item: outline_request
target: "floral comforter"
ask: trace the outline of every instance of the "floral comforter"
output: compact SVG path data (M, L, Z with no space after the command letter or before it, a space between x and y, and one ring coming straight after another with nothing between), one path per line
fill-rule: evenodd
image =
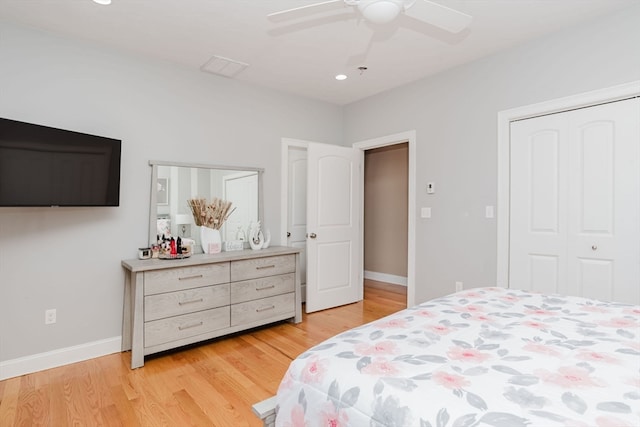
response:
M278 390L276 425L285 427L346 426L470 427L475 426L513 427L560 426L640 427L640 306L609 303L574 297L551 296L500 288L481 288L462 292L424 303L338 335L310 349L292 362Z

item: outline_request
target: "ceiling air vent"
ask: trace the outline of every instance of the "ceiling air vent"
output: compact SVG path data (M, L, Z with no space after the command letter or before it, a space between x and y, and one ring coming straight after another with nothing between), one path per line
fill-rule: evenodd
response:
M231 78L234 77L244 70L249 64L219 56L214 56L200 68L201 70L207 72L218 75Z

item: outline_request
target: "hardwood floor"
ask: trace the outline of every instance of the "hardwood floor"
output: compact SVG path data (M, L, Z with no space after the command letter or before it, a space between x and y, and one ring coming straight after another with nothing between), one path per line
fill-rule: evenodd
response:
M260 426L261 424L251 411L251 405L275 394L280 381L291 360L310 347L342 331L377 319L406 307L406 287L365 281L365 301L303 316L303 322L297 325L282 323L179 350L148 357L143 368L130 370L130 353L119 353L6 380L0 382L0 426L226 426Z

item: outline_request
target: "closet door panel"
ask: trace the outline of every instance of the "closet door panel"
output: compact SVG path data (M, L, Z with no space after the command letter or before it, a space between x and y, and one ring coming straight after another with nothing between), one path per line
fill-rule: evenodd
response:
M569 143L571 180L567 197L569 201L568 217L569 233L567 248L569 283L571 293L597 299L640 303L640 99L630 99L577 110L568 113L569 126L571 130Z
M566 191L566 172L562 169L567 162L567 145L561 142L567 138L566 122L554 115L511 123L512 142L511 149L511 189L510 272L510 286L515 288L556 293L564 291L562 287L566 280L566 228L563 223L566 213L566 200L560 196Z

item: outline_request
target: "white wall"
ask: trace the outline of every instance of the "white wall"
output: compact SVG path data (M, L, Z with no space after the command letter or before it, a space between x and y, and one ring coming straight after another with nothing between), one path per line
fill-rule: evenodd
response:
M121 334L123 276L120 260L137 257L137 248L147 244L150 182L149 160L156 160L252 166L264 168L265 212L264 224L279 236L279 205L280 141L283 136L320 141L340 141L342 136L342 109L336 106L244 85L229 79L115 52L93 45L2 23L0 27L0 116L13 119L122 139L121 204L116 208L0 208L0 363L55 350L117 337ZM44 311L50 308L57 308L57 324L44 326Z
M454 291L455 281L463 281L465 288L496 284L496 219L485 219L485 206L497 204L497 113L503 110L628 82L640 79L640 25L640 6L622 13L561 32L545 38L347 106L345 110L345 141L354 142L415 129L417 137L417 217L422 206L432 207L432 219L418 219L417 227L416 276L416 303ZM428 181L435 181L437 194L427 195L425 189Z

